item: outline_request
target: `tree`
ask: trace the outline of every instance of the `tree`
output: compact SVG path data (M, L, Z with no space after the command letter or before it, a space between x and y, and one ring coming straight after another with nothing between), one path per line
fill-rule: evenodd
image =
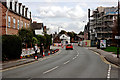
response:
M58 34L65 34L67 32L64 30L60 30L62 31Z
M118 43L116 39L115 40L115 36L119 35L118 34L118 28L119 30L118 25L118 23L117 18L114 22L114 27L112 28L113 34L112 38L113 36L113 42L116 47Z
M42 42L45 46L46 44L46 37L41 35L37 35L36 37L38 40L38 45L39 47Z
M21 38L22 42L23 43L28 45L28 47L32 47L31 46L33 35L33 33L31 29L20 29L18 32L19 37Z
M38 41L36 37L33 37L32 40L33 45L38 44Z
M77 35L84 35L84 32L80 31L81 32Z
M46 49L50 49L50 45L52 44L52 40L51 35L45 34L46 39L46 43L45 47Z
M75 35L71 32L67 32L67 35L71 37L69 38L73 38L74 36Z

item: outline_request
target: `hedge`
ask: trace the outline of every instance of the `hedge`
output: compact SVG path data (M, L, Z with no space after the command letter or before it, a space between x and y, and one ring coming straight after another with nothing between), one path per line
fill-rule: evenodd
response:
M20 58L20 56L22 52L22 43L21 38L15 35L3 35L2 38L2 59L3 61L9 59L7 60L16 59Z

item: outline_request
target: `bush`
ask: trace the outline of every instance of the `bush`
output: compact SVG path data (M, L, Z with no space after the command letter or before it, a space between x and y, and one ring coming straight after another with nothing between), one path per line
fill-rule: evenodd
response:
M2 57L3 61L7 59L11 60L12 59L16 59L20 58L20 56L22 52L22 43L21 38L15 35L3 35L2 38Z

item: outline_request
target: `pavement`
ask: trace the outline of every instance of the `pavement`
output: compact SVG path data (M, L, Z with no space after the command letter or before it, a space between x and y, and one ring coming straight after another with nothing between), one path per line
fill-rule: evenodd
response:
M113 54L113 52L107 52L103 50L99 49L98 49L95 47L88 47L87 49L91 50L98 53L104 57L105 59L113 64L114 64L120 67L120 59L119 57L118 59L116 54Z
M10 61L1 62L0 65L0 70L2 70L13 67L18 66L24 64L30 63L36 61L34 58L34 56L32 56L28 58L19 59ZM60 49L62 47L59 47L55 46L57 47L51 46L51 50L52 49L56 50L54 49ZM38 55L37 54L38 58L42 58L39 54ZM46 54L47 55L48 57L48 54ZM47 56L44 57L42 57L44 58Z

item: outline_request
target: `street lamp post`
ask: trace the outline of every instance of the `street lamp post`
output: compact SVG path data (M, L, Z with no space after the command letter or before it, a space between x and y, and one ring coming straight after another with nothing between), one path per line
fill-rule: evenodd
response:
M116 17L118 17L117 21L118 25L118 30L117 28L118 32L118 36L120 36L120 32L119 29L120 31L119 20L120 22L119 17L119 0L118 1L118 16ZM118 46L117 51L117 58L119 58L119 52L120 42L118 38L118 44L117 48Z
M90 27L90 9L88 9L88 17L89 21L88 26L88 40L90 40L90 31L89 33Z

